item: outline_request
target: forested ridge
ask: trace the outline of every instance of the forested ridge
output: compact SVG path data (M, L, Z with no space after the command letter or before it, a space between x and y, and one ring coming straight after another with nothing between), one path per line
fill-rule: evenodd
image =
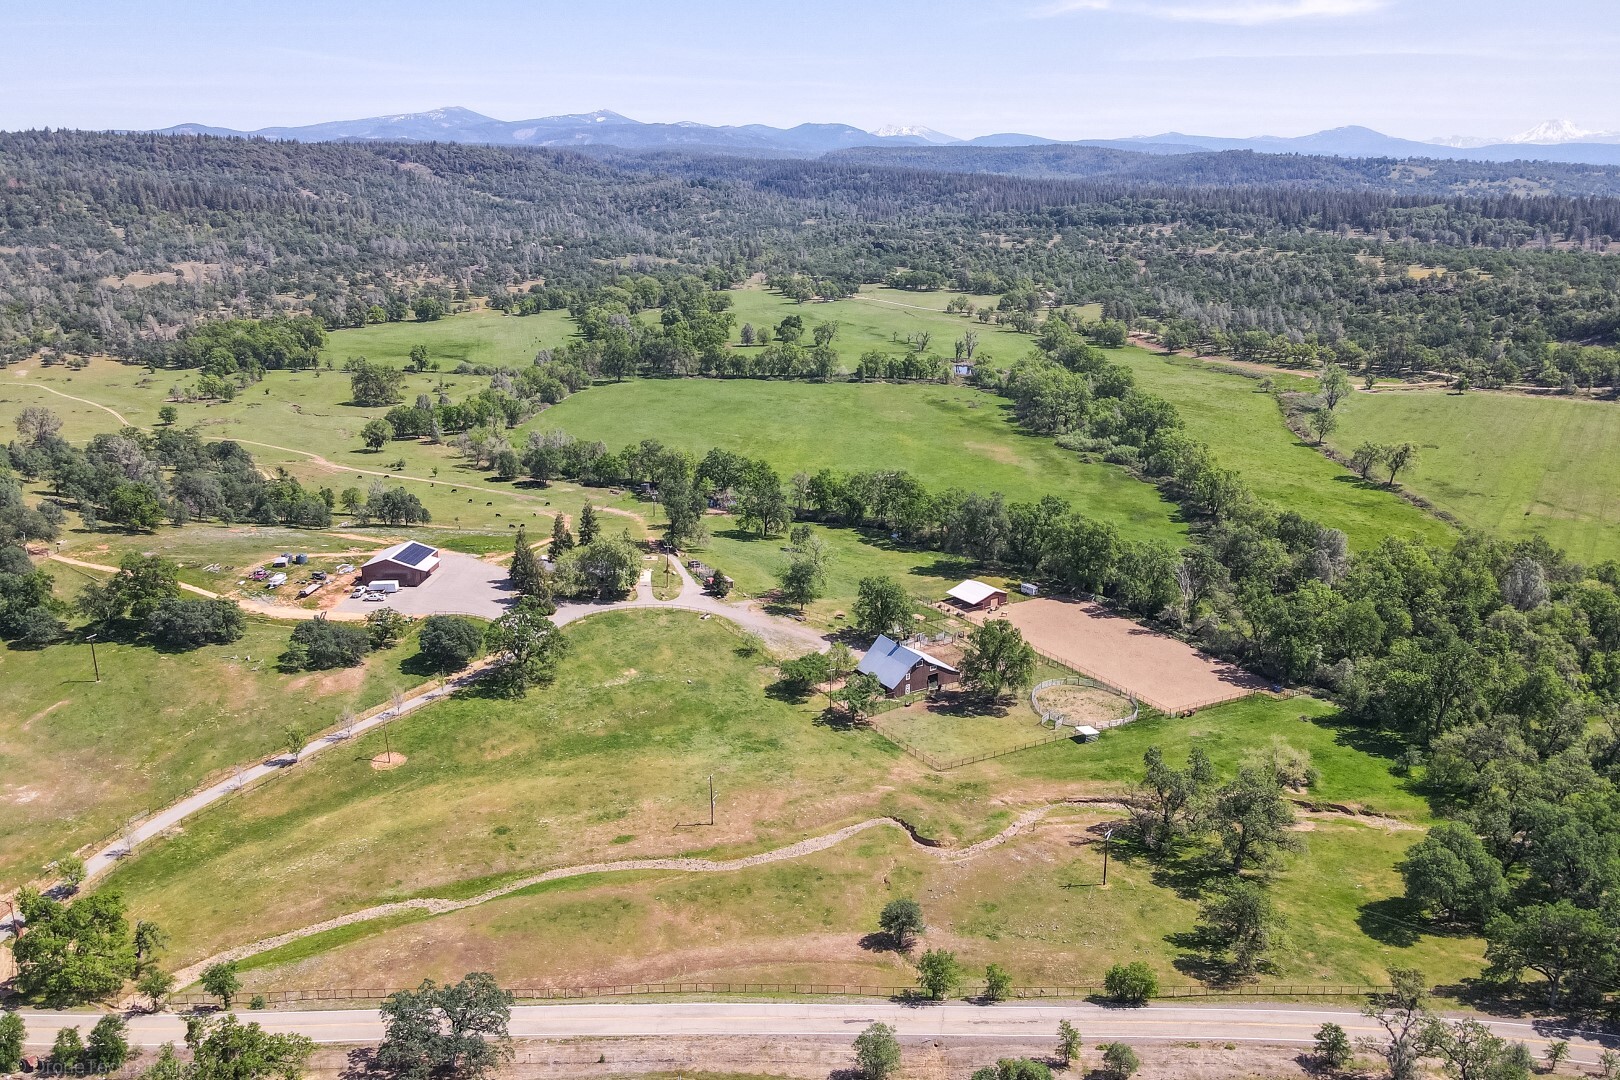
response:
M209 317L312 313L329 328L435 315L460 296L505 294L509 287L543 280L557 308L614 281L622 271L700 274L716 288L761 271L778 279L800 275L836 294L868 281L1030 297L1034 307L1101 302L1109 316L1186 341L1302 363L1325 354L1398 374L1435 368L1470 372L1480 384L1554 378L1580 385L1613 383L1612 357L1567 350L1612 345L1620 331L1620 262L1604 253L1620 230L1620 201L1595 167L1545 166L1540 186L1571 194L1520 195L1495 180L1507 166L1451 162L1428 183L1373 184L1374 168L1323 158L1243 163L1241 153L1162 159L1146 177L1103 175L1080 180L968 174L869 162L857 154L807 162L679 155L598 155L447 144L299 144L199 137L31 132L0 136L0 357L103 351L152 361L170 358L169 342L183 327Z

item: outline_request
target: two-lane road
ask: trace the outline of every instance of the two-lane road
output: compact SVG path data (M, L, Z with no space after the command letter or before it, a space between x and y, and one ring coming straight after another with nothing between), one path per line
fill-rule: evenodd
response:
M1353 1039L1381 1035L1378 1026L1352 1009L1260 1003L1249 1005L1157 1005L1135 1009L1111 1008L1087 1003L908 1006L885 1001L864 1003L758 1002L552 1004L513 1007L509 1033L519 1039L754 1036L852 1038L871 1021L892 1024L902 1039L1055 1039L1059 1020L1066 1019L1077 1025L1088 1044L1113 1040L1144 1042L1203 1040L1308 1046L1320 1025L1330 1021L1342 1025ZM383 1028L376 1009L318 1011L267 1011L242 1014L271 1031L303 1033L318 1043L377 1043ZM1526 1043L1538 1059L1551 1041L1568 1040L1573 1064L1595 1065L1602 1050L1620 1045L1620 1038L1595 1030L1564 1028L1545 1022L1483 1019L1499 1037ZM151 1047L184 1040L184 1021L173 1013L130 1018L130 1038L134 1045ZM87 1030L95 1014L24 1012L29 1046L49 1046L60 1027L77 1025Z

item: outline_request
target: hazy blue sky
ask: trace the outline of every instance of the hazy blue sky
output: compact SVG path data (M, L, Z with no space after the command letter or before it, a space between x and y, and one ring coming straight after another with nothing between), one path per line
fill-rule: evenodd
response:
M1355 122L1408 138L1458 134L1507 135L1549 118L1568 118L1589 129L1620 130L1620 3L1615 0L804 0L570 0L354 3L0 0L0 127L147 128L194 121L245 129L462 105L505 120L609 108L641 120L790 124L806 121L925 124L962 137L1011 130L1068 138L1148 134L1173 129L1217 135L1296 134Z

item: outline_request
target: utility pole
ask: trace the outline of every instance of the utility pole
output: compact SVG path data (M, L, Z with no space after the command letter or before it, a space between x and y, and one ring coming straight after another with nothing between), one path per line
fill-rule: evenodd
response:
M716 803L715 796L713 775L709 775L709 795L710 809L709 826L715 825L715 807Z
M1104 849L1104 856L1102 880L1103 885L1107 885L1108 870L1111 839L1114 830L1110 828L1105 831L1104 838L1105 842Z
M95 644L97 636L95 633L87 637L87 641L90 647L92 658L93 668L96 682L100 682L99 667L96 655Z

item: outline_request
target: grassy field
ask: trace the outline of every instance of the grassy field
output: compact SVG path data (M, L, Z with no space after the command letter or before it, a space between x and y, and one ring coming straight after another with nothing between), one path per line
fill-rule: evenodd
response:
M1325 704L1256 698L1182 720L1148 719L1089 744L1061 742L941 774L929 771L875 733L818 724L819 702L796 704L764 693L773 675L728 625L679 612L630 612L594 617L567 628L572 648L555 686L519 703L458 698L391 725L392 748L407 755L405 766L381 773L368 765L381 736L311 761L253 795L211 809L110 876L140 917L155 918L176 934L172 960L185 963L242 940L241 912L255 911L253 936L267 935L382 901L415 895L464 896L539 869L607 859L697 854L728 858L768 850L883 813L953 845L966 845L1002 830L1024 809L1075 794L1116 792L1139 775L1142 750L1153 741L1180 750L1197 738L1226 773L1248 748L1280 737L1311 751L1323 777L1317 794L1422 821L1427 809L1389 769L1384 749L1341 727ZM416 943L450 965L484 962L513 981L729 972L731 977L858 977L894 960L857 948L883 898L873 883L923 896L942 935L973 957L990 955L1027 979L1096 977L1106 951L1135 950L1166 964L1180 952L1165 930L1191 924L1191 904L1158 867L1130 865L1108 895L1113 915L1105 932L1083 893L1059 890L1091 878L1088 826L1115 812L1089 810L1090 818L1056 811L1052 824L960 869L948 870L897 834L869 833L813 858L706 877L649 873L559 883L449 918L344 932L263 967L263 978L283 985L364 981L384 954L414 982ZM1388 944L1356 928L1356 906L1398 892L1390 866L1415 834L1323 821L1307 837L1311 851L1284 874L1304 923L1315 872L1339 874L1344 923L1291 976L1336 979L1383 964ZM717 826L695 828L707 816L706 777L713 774L720 794ZM1402 947L1430 964L1431 943Z
M1192 436L1209 444L1222 464L1237 471L1260 496L1283 508L1292 509L1346 532L1354 547L1370 547L1389 535L1446 543L1456 534L1445 523L1326 459L1287 428L1272 397L1259 390L1259 381L1225 371L1196 360L1165 356L1137 348L1109 351L1112 358L1133 370L1141 387L1174 403Z
M96 645L102 679L94 681L88 645L62 643L40 650L0 649L0 839L0 893L34 877L47 862L87 843L108 838L129 818L166 805L217 771L276 752L288 726L311 732L331 726L345 709L359 710L387 699L391 691L421 684L425 677L403 673L400 665L416 652L413 638L370 658L364 667L297 676L278 674L273 661L286 645L288 626L249 618L245 636L233 644L174 654L111 639ZM56 564L57 595L71 598L86 577Z
M564 429L581 438L598 439L616 447L648 437L701 454L714 446L769 460L785 479L798 470L904 468L932 490L953 487L982 492L999 491L1011 500L1031 500L1050 493L1064 497L1083 513L1114 523L1126 538L1179 540L1186 535L1173 507L1153 489L1116 466L1084 463L1046 438L1022 434L1008 418L1008 405L999 398L960 386L691 379L687 380L640 380L601 386L568 399L525 426Z
M912 550L895 543L879 532L811 525L812 533L826 544L828 557L825 597L808 605L806 614L812 622L828 627L840 625L834 614L851 611L861 578L880 575L892 577L921 602L941 600L945 592L976 571L969 561L937 552ZM763 538L735 527L730 518L710 517L710 537L694 546L695 554L733 578L738 595L757 597L778 586L777 574L792 558L784 537Z
M447 373L463 362L473 365L523 365L529 363L540 349L559 346L574 333L574 325L564 310L546 311L523 317L510 317L492 309L482 308L431 322L388 323L332 333L322 356L340 366L350 357L362 356L370 360L404 368L414 345L425 345L431 360Z
M837 323L838 329L832 343L846 366L852 370L861 353L874 349L895 353L906 351L909 336L925 333L930 335L928 351L949 359L954 356L954 342L968 330L975 330L980 341L974 358L1008 363L1030 351L1032 339L1008 327L984 324L966 316L944 313L944 307L954 294L947 291L916 293L867 285L855 296L838 301L798 303L763 289L749 288L731 291L736 320L732 341L738 341L742 323L773 327L789 314L799 314L808 329L821 322ZM995 304L998 297L969 297L976 305Z
M531 987L672 980L845 982L905 988L915 980L910 961L924 948L951 948L974 984L988 963L1001 963L1021 985L1065 985L1096 981L1114 961L1146 960L1167 984L1187 984L1203 969L1202 957L1184 945L1196 919L1196 895L1174 881L1184 866L1162 867L1115 847L1107 888L1099 888L1101 856L1096 829L1117 819L1079 810L1056 813L1030 832L965 864L942 864L892 830L867 832L837 848L798 860L724 874L641 873L566 880L437 919L338 931L320 952L291 945L244 977L252 990L333 985L399 986L421 976L454 979L467 970L489 970L506 985ZM1336 822L1307 833L1305 851L1274 879L1273 895L1290 926L1272 980L1296 982L1379 982L1387 966L1416 966L1438 982L1476 974L1483 950L1478 939L1406 936L1387 898L1401 889L1392 867L1413 834ZM910 957L883 947L872 935L882 904L903 895L920 901L930 928Z
M1399 480L1467 524L1512 540L1539 534L1577 560L1591 563L1620 555L1613 533L1620 522L1620 407L1614 403L1481 392L1462 395L1416 392L1353 394L1341 408L1342 424L1330 442L1347 454L1364 440L1389 443L1410 440L1421 446L1417 468Z

